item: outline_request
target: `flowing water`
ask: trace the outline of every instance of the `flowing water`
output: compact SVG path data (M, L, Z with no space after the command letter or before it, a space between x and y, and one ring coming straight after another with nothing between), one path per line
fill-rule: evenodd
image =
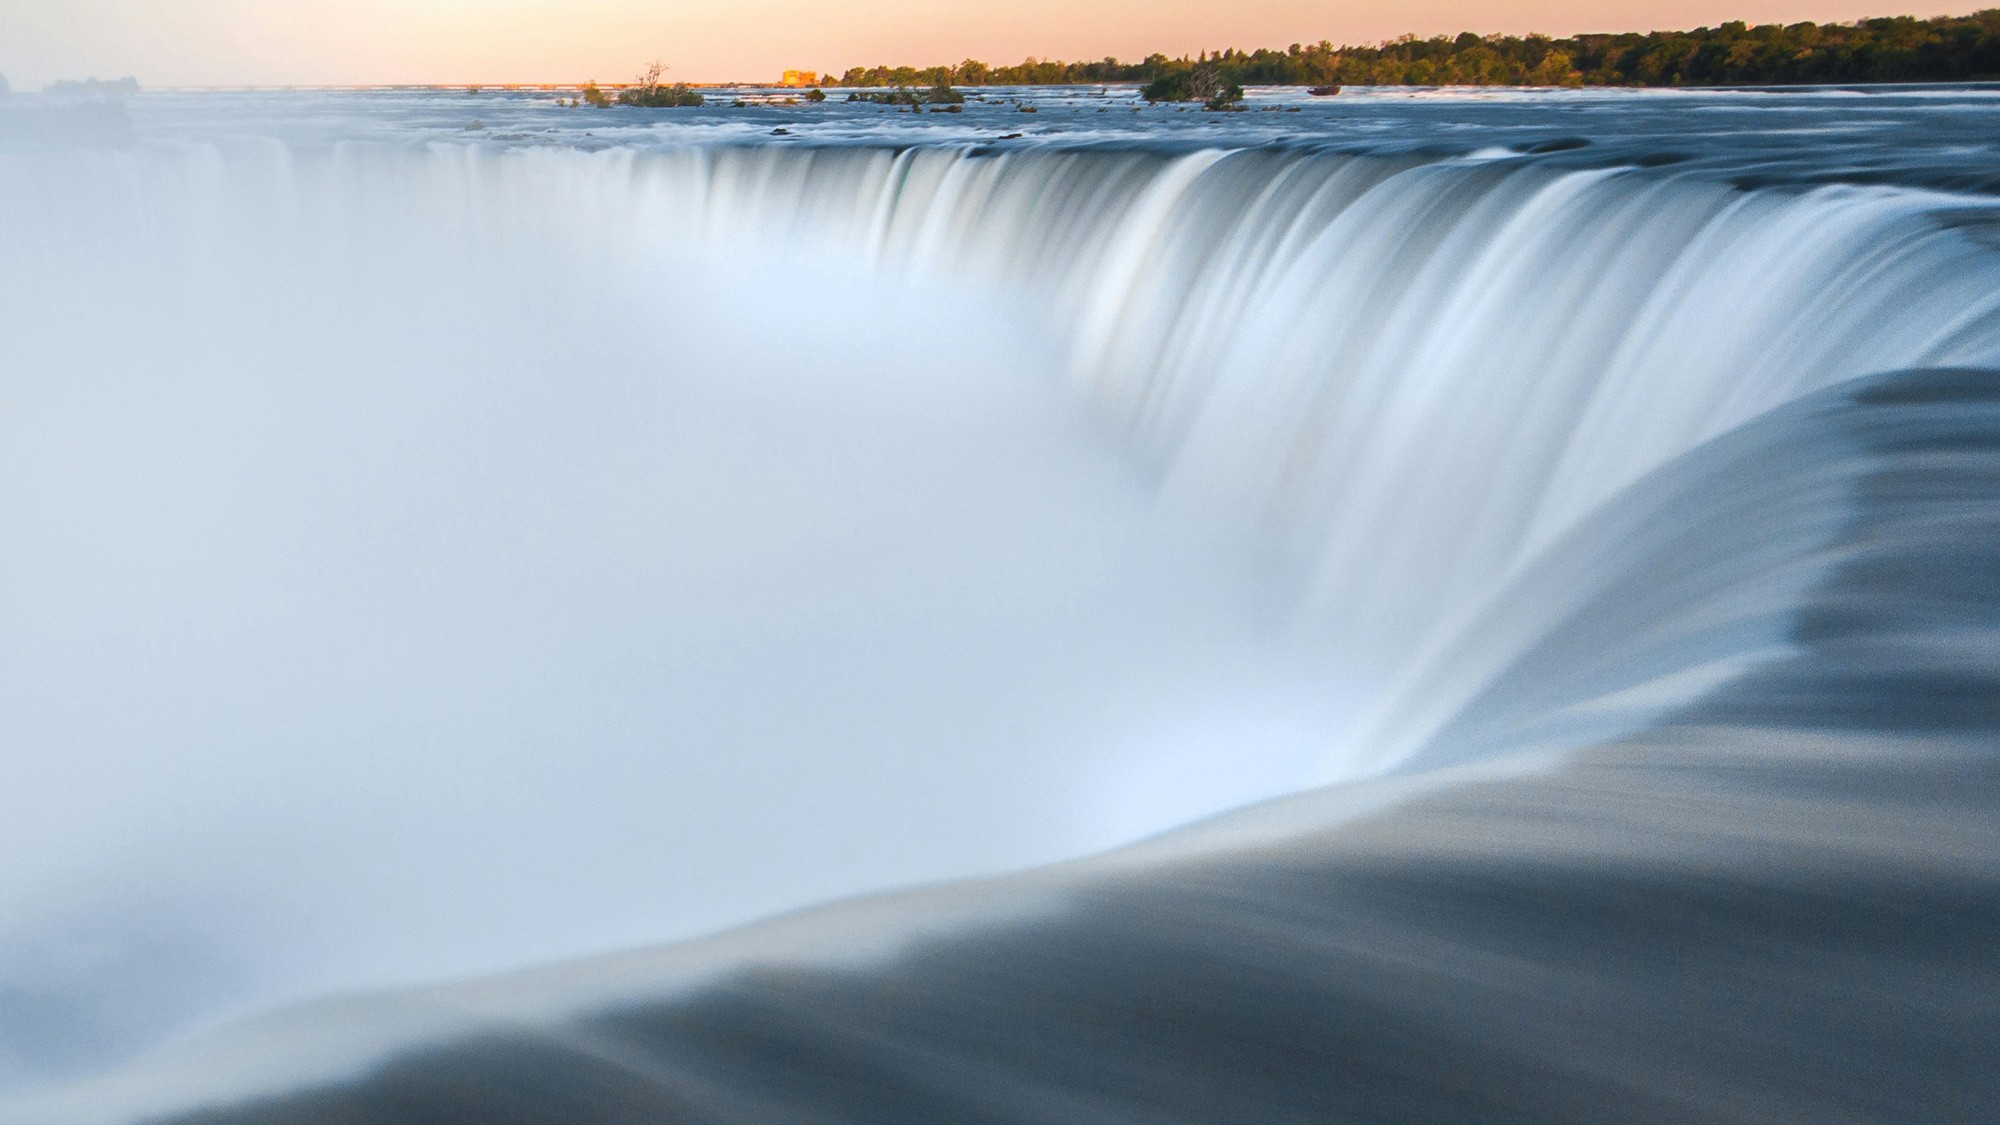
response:
M2000 443L2000 96L1945 88L1873 93L1259 94L1241 115L1139 107L1128 92L1009 91L950 116L842 104L596 112L522 92L154 94L121 103L0 100L0 747L0 1097L6 1120L324 1120L740 1120L1947 1119L1995 1068L1993 774ZM661 945L839 898L848 904L681 945ZM491 973L655 945L510 977Z

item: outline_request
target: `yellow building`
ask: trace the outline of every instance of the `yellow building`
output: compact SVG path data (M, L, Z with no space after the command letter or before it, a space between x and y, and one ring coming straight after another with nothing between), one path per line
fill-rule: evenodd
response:
M813 87L819 85L819 75L815 72L792 70L786 70L779 85L786 88L800 88Z

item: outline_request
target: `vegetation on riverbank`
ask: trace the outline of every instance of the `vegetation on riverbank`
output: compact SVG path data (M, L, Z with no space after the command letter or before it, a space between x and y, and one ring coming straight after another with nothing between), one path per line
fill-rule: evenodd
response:
M2000 8L1957 17L1868 19L1849 24L1749 25L1740 21L1689 31L1580 35L1566 38L1464 34L1421 39L1410 36L1369 47L1295 44L1284 50L1223 51L1176 59L1156 54L1140 63L1027 61L1017 66L994 67L971 59L954 66L853 68L838 79L841 86L905 87L1143 83L1168 93L1191 81L1198 68L1212 67L1221 81L1241 85L1419 85L1654 86L1773 85L2000 80Z

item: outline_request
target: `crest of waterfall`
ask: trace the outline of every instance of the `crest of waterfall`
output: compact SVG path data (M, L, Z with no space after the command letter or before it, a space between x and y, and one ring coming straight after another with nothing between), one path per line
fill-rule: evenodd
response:
M1801 394L1865 374L1905 367L1987 363L2000 354L2000 293L1991 238L1996 209L1967 197L1882 187L1746 191L1703 175L1630 167L1558 171L1534 163L1215 149L1174 156L1138 151L995 151L991 147L811 148L720 146L602 151L354 144L303 154L273 143L234 152L198 147L159 158L145 181L134 164L77 179L118 192L183 183L188 207L238 221L244 210L336 242L352 233L328 213L376 214L395 205L464 230L538 232L566 249L642 256L671 246L758 247L906 277L978 280L1036 309L1062 338L1068 372L1149 457L1168 488L1276 543L1293 566L1303 628L1328 633L1361 675L1392 679L1451 638L1519 568L1618 490L1677 454Z
M814 192L864 201L842 211L870 216L860 247L873 260L937 275L969 270L1041 294L1066 335L1069 370L1156 459L1168 487L1273 536L1296 561L1304 628L1327 630L1363 675L1434 677L1421 657L1459 662L1466 628L1517 573L1606 500L1669 459L1795 397L1869 373L1918 366L1991 363L2000 353L2000 276L1987 234L1997 212L1955 196L1843 186L1764 193L1631 167L1555 172L1527 163L1442 162L1209 150L1175 158L908 149L897 155L816 154L804 169L788 154L727 150L699 154L744 231L801 222L800 235L824 234L826 209L792 202ZM1381 764L1414 747L1367 725L1361 737ZM1441 722L1455 696L1428 680L1421 701L1384 704L1419 707Z
M1395 669L1449 635L1523 564L1608 497L1673 456L1801 394L1875 371L1991 361L2000 351L2000 295L1991 240L1996 208L1961 196L1868 186L1746 192L1707 176L1631 167L1558 171L1534 163L1213 149L1174 157L1141 151L996 151L989 146L880 148L724 146L599 151L352 143L304 153L272 141L231 150L202 146L78 170L66 182L89 193L171 195L210 223L254 220L334 247L355 233L339 219L399 208L463 230L537 232L567 249L640 256L674 246L761 247L905 276L980 280L1037 309L1062 338L1069 373L1140 446L1168 486L1276 538L1296 563L1303 614L1371 670ZM193 254L213 228L178 227ZM98 215L133 212L102 198L81 205Z
M985 146L884 149L719 146L601 152L453 150L371 155L421 182L443 214L534 222L551 201L589 217L586 237L646 244L775 245L905 277L983 281L1040 312L1061 339L1069 376L1127 433L1173 495L1226 518L1288 560L1301 630L1328 638L1354 678L1382 684L1380 708L1416 706L1443 723L1452 705L1433 691L1411 706L1388 686L1426 674L1515 575L1604 501L1672 457L1800 395L1880 370L1989 363L2000 357L2000 264L1991 237L2000 209L1962 196L1877 186L1748 191L1703 175L1627 166L1562 171L1524 160L1463 160L1259 150L1000 152ZM1430 727L1420 716L1383 712L1332 758L1328 776L1393 764ZM1389 741L1388 723L1414 733Z

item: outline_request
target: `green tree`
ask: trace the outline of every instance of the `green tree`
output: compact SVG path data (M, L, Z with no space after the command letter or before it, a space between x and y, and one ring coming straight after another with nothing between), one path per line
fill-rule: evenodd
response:
M1528 85L1552 87L1581 87L1584 83L1584 77L1575 67L1574 61L1569 52L1561 50L1549 50L1529 73L1526 80Z

